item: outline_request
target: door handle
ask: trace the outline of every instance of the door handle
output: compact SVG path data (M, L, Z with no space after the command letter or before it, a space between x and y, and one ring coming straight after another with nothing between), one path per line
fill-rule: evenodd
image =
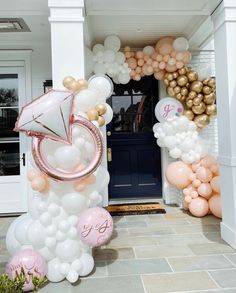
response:
M111 136L111 131L107 131L107 136Z
M108 162L111 162L112 160L112 150L113 149L109 148L107 150L107 158Z
M23 153L21 158L23 163L23 166L25 166L25 153Z

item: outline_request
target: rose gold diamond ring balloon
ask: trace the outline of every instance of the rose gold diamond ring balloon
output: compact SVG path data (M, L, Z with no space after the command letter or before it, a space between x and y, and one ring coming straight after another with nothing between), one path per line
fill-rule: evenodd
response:
M101 162L103 154L103 140L98 128L87 119L77 115L72 114L72 111L74 96L71 91L50 90L50 91L29 103L23 107L18 117L14 131L22 131L33 138L32 145L32 153L36 164L41 171L55 180L64 181L74 181L88 176L95 171ZM42 149L42 144L45 139L50 139L61 142L71 144L72 140L72 126L77 124L89 132L93 140L95 148L95 153L88 166L81 170L72 172L68 172L54 168L48 163Z

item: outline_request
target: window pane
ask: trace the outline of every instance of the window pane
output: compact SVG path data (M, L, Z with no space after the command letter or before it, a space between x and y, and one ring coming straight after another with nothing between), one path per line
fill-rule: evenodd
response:
M18 114L18 109L16 108L9 108L11 109L5 108L0 108L0 140L8 140L13 137L14 138L19 137L19 133L14 131L13 131Z
M152 101L151 96L134 96L133 99L133 103L136 104L137 111L136 114L134 126L134 132L150 132L152 131L153 123L153 117L154 113L153 112Z
M133 109L130 96L112 96L112 106L114 114L112 122L113 127L113 131L118 132L131 132L133 129L133 123L134 117L133 113L135 113Z
M19 143L0 143L0 176L19 175L20 173L20 167L19 148Z
M18 75L16 74L0 74L0 107L4 106L17 106L18 104Z

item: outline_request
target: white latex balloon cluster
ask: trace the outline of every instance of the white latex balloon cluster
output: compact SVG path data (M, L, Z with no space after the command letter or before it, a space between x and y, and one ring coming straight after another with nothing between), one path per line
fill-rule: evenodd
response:
M39 170L35 170L29 177L33 189L38 191L34 192L34 197L30 199L29 212L17 218L11 225L7 233L6 239L6 243L8 251L12 255L21 249L30 248L36 250L44 257L47 262L48 266L47 278L53 282L59 282L65 278L72 283L76 282L79 276L84 276L89 274L93 270L94 262L91 252L91 248L81 241L77 228L79 218L81 214L89 208L102 204L104 192L109 182L109 174L104 167L99 166L95 173L91 175L82 181L74 182L60 182L54 181L43 174ZM47 139L43 145L43 151L48 161L53 167L72 172L71 171L84 166L90 159L94 151L94 145L92 139L84 129L78 125L73 127L72 132L72 145L65 144ZM94 107L98 104L104 103L108 109L104 117L107 124L111 121L113 112L109 105L105 103L106 100L112 92L111 84L106 77L96 76L89 81L88 89L81 90L75 98L75 106L74 113L86 116L86 111ZM40 190L40 186L43 182L42 190Z
M166 147L169 151L170 156L175 159L179 158L186 163L192 163L199 160L199 159L207 154L209 146L207 142L200 138L198 132L197 132L195 123L191 121L185 116L181 116L171 120L161 123L156 123L153 127L154 135L157 139L157 144L161 147Z
M121 41L117 36L111 35L104 40L104 45L100 44L95 45L92 50L94 54L93 60L94 62L94 74L106 74L113 78L113 82L118 83L125 84L129 82L131 69L130 69L125 61L125 55L120 51Z

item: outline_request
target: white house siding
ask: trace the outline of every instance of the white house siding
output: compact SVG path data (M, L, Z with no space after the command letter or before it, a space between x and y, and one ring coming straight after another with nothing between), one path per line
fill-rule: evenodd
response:
M162 165L163 173L162 171L163 177L163 197L166 203L171 204L176 204L182 207L182 192L173 187L169 185L164 176L165 170L168 165L175 160L171 158L168 154L167 150L162 150ZM211 64L211 76L215 76L215 62L214 51L202 51L198 52L192 52L193 59L189 65L194 69L198 69L200 65L204 66L207 64ZM218 142L217 123L217 119L213 118L208 126L204 128L200 135L203 138L205 138L211 142L211 153L217 156L218 152ZM161 90L161 97L163 97L164 93L163 87Z

